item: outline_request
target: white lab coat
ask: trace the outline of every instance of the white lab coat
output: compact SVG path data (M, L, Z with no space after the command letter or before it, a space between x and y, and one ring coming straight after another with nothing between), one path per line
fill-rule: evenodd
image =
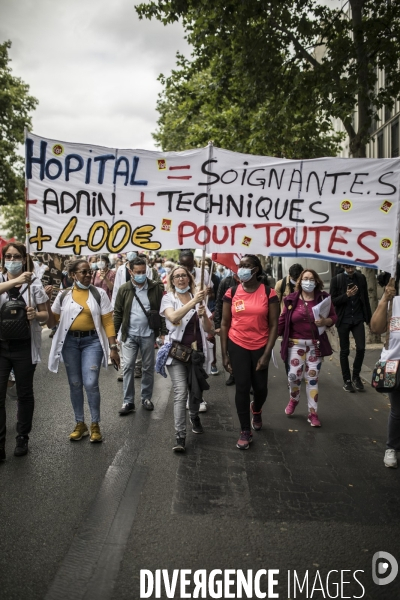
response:
M83 309L81 305L74 301L72 297L72 290L69 290L63 300L62 305L60 305L61 296L63 292L59 293L52 307L52 312L60 315L59 325L53 339L49 357L48 366L49 370L58 373L59 361L63 362L62 351L65 338L73 322ZM91 312L94 323L103 351L103 357L102 366L107 368L108 362L108 339L101 320L101 316L112 312L112 307L106 292L101 288L97 288L101 298L100 307L93 295L89 292L87 304Z

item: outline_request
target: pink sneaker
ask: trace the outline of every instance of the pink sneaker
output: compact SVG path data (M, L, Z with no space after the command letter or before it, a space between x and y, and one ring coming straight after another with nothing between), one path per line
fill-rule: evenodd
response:
M318 418L318 415L315 413L310 413L308 416L308 421L311 425L313 427L321 427L321 423Z
M251 412L252 414L251 425L253 429L253 430L257 431L261 430L262 426L262 410L258 411L260 412L255 412L253 409L254 401L252 401L250 405Z
M285 409L285 413L289 416L293 414L298 403L292 399L290 399L289 403Z
M241 432L239 439L236 445L238 449L244 449L242 450L248 449L250 444L253 440L252 439L252 432L249 430L245 430Z

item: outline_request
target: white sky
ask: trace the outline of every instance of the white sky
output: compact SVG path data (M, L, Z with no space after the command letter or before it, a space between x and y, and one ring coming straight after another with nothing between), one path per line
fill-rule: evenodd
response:
M189 56L190 50L183 36L183 29L179 24L164 26L158 21L139 20L134 7L141 0L0 0L0 43L10 38L12 45L10 53L13 75L20 77L30 86L30 91L40 102L33 116L33 130L36 134L62 141L83 142L113 147L155 149L151 133L155 131L157 118L156 106L157 96L163 87L156 79L161 72L167 76L176 65L175 56L177 51Z

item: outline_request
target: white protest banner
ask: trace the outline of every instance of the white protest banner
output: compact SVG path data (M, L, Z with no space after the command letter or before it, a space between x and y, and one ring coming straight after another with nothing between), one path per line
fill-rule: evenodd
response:
M103 252L120 252L132 249L163 250L206 246L208 252L248 252L268 255L316 257L337 262L350 263L392 271L396 263L399 228L400 159L352 159L326 158L300 161L240 154L213 147L179 152L110 149L91 145L67 143L28 134L26 140L27 199L31 226L30 239L31 251L85 254Z

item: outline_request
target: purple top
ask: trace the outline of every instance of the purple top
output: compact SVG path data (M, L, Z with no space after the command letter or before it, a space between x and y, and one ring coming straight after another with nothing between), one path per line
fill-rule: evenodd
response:
M318 304L317 300L307 301L307 307L301 297L300 297L297 304L292 313L290 333L290 337L296 339L314 339L316 335L315 327L310 326L310 321L312 325L315 321L315 320L312 308ZM307 308L308 312L309 318L307 315Z

